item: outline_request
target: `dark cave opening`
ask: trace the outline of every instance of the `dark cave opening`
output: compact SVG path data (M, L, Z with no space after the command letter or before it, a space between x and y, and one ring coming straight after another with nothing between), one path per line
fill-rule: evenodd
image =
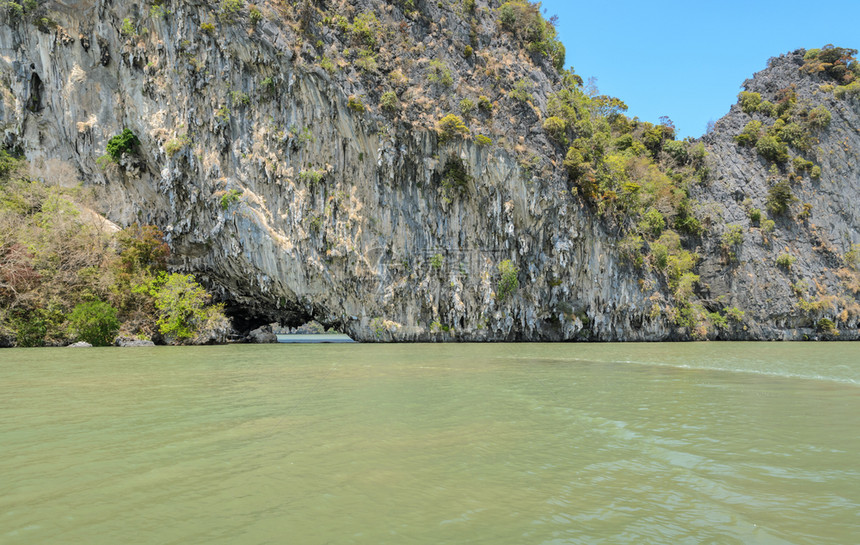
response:
M318 317L325 314L316 312L312 314L295 308L287 309L281 308L274 312L269 309L256 308L234 303L228 303L225 307L225 312L231 322L236 334L236 339L248 339L252 331L262 328L266 329L270 327L272 332L279 336L279 342L288 343L291 337L308 337L317 336L328 339L322 342L345 342L352 339L340 323L327 323ZM305 339L301 342L313 342L313 339ZM333 337L345 337L338 339Z
M32 72L29 84L29 91L26 108L33 113L39 113L44 107L42 103L43 87L42 80L36 72Z

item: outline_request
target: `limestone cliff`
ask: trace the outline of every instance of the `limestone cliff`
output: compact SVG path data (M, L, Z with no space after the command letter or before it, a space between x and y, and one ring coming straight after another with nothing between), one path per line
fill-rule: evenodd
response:
M760 94L763 100L777 105L780 100L794 100L809 111L827 109L828 127L815 131L802 152L791 148L794 166L777 169L753 149L739 145L734 138L754 119L773 125L772 115L744 112L739 102L729 113L716 124L714 132L704 137L713 162L712 182L695 190L696 197L722 224L702 243L705 259L698 269L712 297L723 296L727 304L736 304L747 311L748 326L735 337L754 339L815 337L816 324L823 319L833 321L842 331L841 339L857 338L860 287L857 272L860 225L860 103L855 95L836 98L830 78L803 73L804 49L771 59L768 68L743 83L747 92ZM750 219L750 210L767 210L768 198L775 183L786 178L792 191L784 214L773 214L772 225ZM746 234L734 260L728 261L720 250L720 236L726 225L739 225ZM806 171L796 161L808 160Z
M694 327L677 320L672 290L658 268L633 266L620 252L618 225L604 220L573 186L558 148L543 128L548 98L560 80L557 52L527 48L499 27L499 2L263 1L254 6L229 1L175 0L136 4L103 0L51 0L28 12L7 11L0 32L0 80L4 84L0 113L6 148L20 150L33 164L33 174L58 183L82 183L99 187L104 214L118 224L155 223L166 232L176 269L193 272L227 303L237 329L246 330L271 321L294 326L313 318L361 340L651 340L696 338L798 338L821 335L820 319L829 318L844 339L858 336L857 276L843 258L860 240L856 155L860 149L860 111L856 99L835 99L818 76L799 72L803 51L780 58L745 86L768 98L794 83L798 99L826 105L833 115L812 153L822 173L794 182L796 214L779 217L766 233L749 219L749 208L762 208L774 175L767 161L733 140L751 116L736 106L704 140L709 153L710 181L690 189L707 232L685 241L701 255L695 298L711 313L732 307L745 310L742 318L720 327ZM138 150L115 163L99 161L110 138L129 127L140 139ZM745 235L727 260L722 235L730 225L739 225ZM468 113L469 129L438 125L450 112ZM775 263L784 252L797 259L784 268ZM811 205L801 221L794 219L806 202Z

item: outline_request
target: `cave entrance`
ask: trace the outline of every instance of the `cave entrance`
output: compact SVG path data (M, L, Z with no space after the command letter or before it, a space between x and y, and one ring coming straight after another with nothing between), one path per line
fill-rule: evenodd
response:
M356 342L342 331L335 327L327 328L315 320L312 320L297 327L291 327L281 326L273 327L273 331L278 337L278 343L289 344L326 343L351 343Z
M340 343L355 342L345 331L338 322L325 324L323 320L316 320L316 316L327 316L325 309L308 308L308 306L288 305L283 302L278 305L266 305L263 299L247 299L240 302L236 301L226 301L225 312L230 319L235 333L233 340L237 342L266 343L275 342L275 336L278 342L287 344L294 343Z
M40 113L44 107L42 102L43 90L43 84L41 79L35 71L32 72L29 84L29 91L26 106L28 110L34 113Z

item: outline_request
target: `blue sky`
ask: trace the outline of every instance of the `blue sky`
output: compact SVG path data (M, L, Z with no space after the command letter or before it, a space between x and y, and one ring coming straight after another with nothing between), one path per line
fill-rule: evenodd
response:
M613 2L558 0L543 0L545 16L559 15L558 30L567 51L567 63L585 80L593 76L601 93L618 97L628 104L628 115L653 122L665 114L674 121L679 137L703 135L708 120L721 118L735 101L744 80L766 67L768 58L800 48L814 48L830 43L843 47L860 49L860 1L833 0L825 2L786 0L781 1L723 0L712 2L657 0L647 1L617 0Z

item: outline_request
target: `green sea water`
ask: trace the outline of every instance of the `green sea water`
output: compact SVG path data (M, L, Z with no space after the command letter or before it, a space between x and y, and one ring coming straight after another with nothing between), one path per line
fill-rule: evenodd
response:
M662 544L860 544L860 345L853 343L690 343L682 344L310 345L0 350L0 544Z

